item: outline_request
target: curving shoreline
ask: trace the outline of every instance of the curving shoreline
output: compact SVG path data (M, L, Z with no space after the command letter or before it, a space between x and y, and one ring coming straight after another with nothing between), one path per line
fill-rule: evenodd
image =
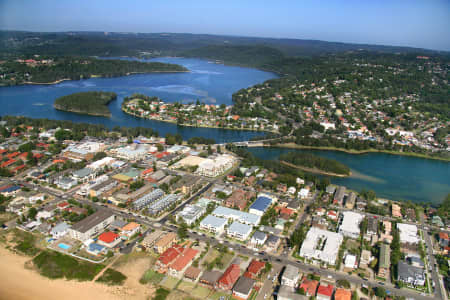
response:
M241 128L227 127L211 126L203 125L197 126L199 125L185 124L179 124L175 121L161 119L148 117L143 117L125 110L122 107L122 112L140 119L145 119L167 123L175 124L178 126L201 128L222 129L231 130L250 131L254 132L258 132L265 133L263 132L272 133L277 133L277 132L265 130L257 130L249 128Z
M284 143L286 144L264 145L262 147L269 148L277 148L298 149L311 150L334 151L343 152L349 154L357 155L361 155L371 153L382 153L401 156L407 156L420 158L425 159L437 160L446 162L450 162L450 157L447 158L445 157L432 156L425 154L410 152L403 152L387 150L368 149L366 150L354 150L334 147L314 146L309 146L299 145L292 143Z

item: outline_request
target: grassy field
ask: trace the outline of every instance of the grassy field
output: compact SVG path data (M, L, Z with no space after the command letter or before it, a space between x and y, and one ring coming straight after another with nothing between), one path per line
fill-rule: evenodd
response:
M149 284L147 283L155 284L159 284L164 277L164 274L161 274L157 272L152 269L148 269L143 275L139 281L142 284Z
M186 281L182 281L177 287L177 289L190 294L194 288L195 287L195 283Z
M101 264L94 264L78 260L72 257L57 252L49 251L43 251L33 259L33 262L39 271L41 275L52 279L61 278L65 278L69 280L89 281L93 279L105 266Z
M156 290L155 297L154 295L153 300L165 300L168 296L170 293L170 291L163 288L159 288Z
M99 282L104 283L108 285L122 285L126 279L127 277L123 274L122 273L115 270L109 268L95 281Z
M34 256L41 250L36 247L36 238L33 234L16 229L13 230L14 237L13 242L16 244L14 248L17 251L21 253L30 256Z
M160 285L163 287L168 289L171 290L175 288L179 280L178 278L174 278L174 277L167 276L161 283Z
M225 253L227 254L223 254L221 259L220 260L220 265L216 264L215 263L215 268L221 269L225 269L230 263L234 256L234 255L230 253ZM214 249L211 249L208 253L204 260L204 264L205 262L209 264L211 263L221 256L221 254L218 250Z
M155 259L155 258L151 256L145 252L132 252L129 254L123 255L118 259L116 261L113 265L114 267L118 267L122 265L127 264L134 261L135 260L143 258L147 258L151 260L150 263L153 263Z
M208 298L214 300L219 300L220 297L224 297L225 300L232 299L230 295L225 293L220 292L216 292L210 297Z
M197 298L204 299L206 299L211 292L211 290L205 287L201 286L197 286L192 290L191 295Z

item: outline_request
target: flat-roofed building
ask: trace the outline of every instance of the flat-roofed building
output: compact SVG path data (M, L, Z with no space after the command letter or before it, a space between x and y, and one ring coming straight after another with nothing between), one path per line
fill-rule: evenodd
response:
M184 220L185 223L190 226L191 224L195 223L197 219L198 219L204 214L206 210L204 207L196 205L186 205L183 209L182 211L178 212L176 216L177 220L177 221Z
M356 239L359 236L360 232L360 225L359 227L360 222L364 219L364 216L360 214L348 211L346 211L342 213L343 217L341 225L339 227L339 232L345 236Z
M254 226L258 226L261 216L249 213L243 212L242 211L228 208L227 207L219 206L211 213L216 216L221 217L228 219L232 219L234 221L238 221L238 222Z
M388 274L390 266L390 249L389 245L383 243L380 247L379 261L378 268L378 276L381 277L386 278Z
M299 269L296 267L288 264L285 268L283 272L281 280L281 284L284 285L288 286L292 288L296 288L300 275L299 273Z
M200 223L200 227L201 229L209 231L216 234L221 234L224 230L225 226L227 223L227 219L214 216L215 215L207 215Z
M244 224L238 222L234 222L228 227L227 231L227 235L230 237L243 241L247 240L249 236L252 231L252 226Z
M399 231L400 235L400 242L403 244L410 244L414 245L419 243L418 230L416 225L407 224L401 223L397 223L397 227Z
M342 234L320 229L315 227L311 227L307 234L305 239L300 250L299 255L306 258L311 259L319 260L331 265L335 265L340 246L343 240Z
M89 239L93 236L99 233L110 224L114 221L115 217L113 213L108 210L102 209L87 217L75 224L70 228L68 230L69 234L72 238L77 239L81 241L85 241Z

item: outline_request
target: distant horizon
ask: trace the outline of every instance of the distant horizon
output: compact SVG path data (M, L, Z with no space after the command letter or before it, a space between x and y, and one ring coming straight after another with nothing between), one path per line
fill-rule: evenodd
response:
M261 36L242 35L230 34L201 33L181 32L170 32L166 31L158 32L150 32L128 31L116 31L94 30L74 30L52 31L37 31L33 30L11 29L4 29L0 28L0 31L20 32L41 33L85 33L104 33L127 34L176 34L197 35L220 36L224 37L247 38L283 40L292 40L313 41L329 43L346 44L352 45L371 46L405 48L429 51L442 53L450 53L450 50L442 50L436 49L402 45L377 44L377 43L354 42L340 41L335 41L325 40L310 38L299 38L283 37ZM233 47L233 44L229 45Z
M197 0L193 1L175 0L159 1L136 0L129 2L98 0L94 1L82 0L75 1L67 0L54 1L50 0L31 1L1 0L0 5L0 28L6 30L54 32L81 31L151 33L160 32L220 35L327 41L342 43L373 45L386 45L443 51L450 51L450 0L385 0L371 1L349 0L301 0L286 0L262 3L256 0L240 1L236 0L222 1Z

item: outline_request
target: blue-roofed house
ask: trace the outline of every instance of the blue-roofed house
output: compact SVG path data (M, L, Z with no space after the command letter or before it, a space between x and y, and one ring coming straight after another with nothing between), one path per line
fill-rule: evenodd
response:
M106 253L106 247L98 244L96 243L91 243L86 250L87 250L87 252L94 255L98 255L102 253Z
M200 228L211 232L217 234L219 234L223 232L226 224L227 224L227 219L219 217L212 215L207 215L200 223Z
M252 231L252 226L245 224L243 224L238 222L234 222L228 227L227 231L227 235L229 236L237 239L243 241L247 240L249 236Z
M251 213L257 215L262 216L271 205L272 203L272 199L268 197L264 196L258 196L254 203L250 206L249 211Z

